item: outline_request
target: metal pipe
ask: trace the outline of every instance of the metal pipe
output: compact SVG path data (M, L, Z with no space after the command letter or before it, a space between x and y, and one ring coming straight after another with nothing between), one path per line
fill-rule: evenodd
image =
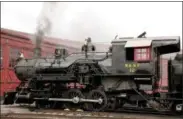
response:
M21 95L17 93L16 96L16 98L22 98L29 99L30 97L30 93L25 95Z
M104 101L101 99L96 100L92 99L85 99L81 98L80 101L81 102L85 102L98 103L100 104Z
M73 102L73 99L60 98L50 98L47 100L52 101L60 101L69 102Z

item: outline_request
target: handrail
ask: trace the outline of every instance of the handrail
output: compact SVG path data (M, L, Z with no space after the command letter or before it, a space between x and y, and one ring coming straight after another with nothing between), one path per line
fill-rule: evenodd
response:
M74 62L78 62L79 60L86 60L87 59L87 60L90 60L95 62L97 62L97 61L102 61L106 59L112 55L112 53L109 53L109 52L88 52L91 53L91 56L93 54L95 55L95 54L105 53L107 55L104 58L98 59L97 58L80 58L75 60ZM76 53L73 53L69 55L66 58L74 54L78 55L77 54L83 54L84 55L84 53L83 52L76 52ZM45 59L52 59L55 60L55 58L52 57L52 58L49 57L49 58L41 57L39 59L44 60L45 61ZM34 58L28 59L28 58L25 58L25 60L33 60ZM39 66L41 63L45 63L45 62L39 62ZM46 62L48 62L48 60L46 60ZM59 58L62 59L62 58ZM90 55L90 54L89 54Z
M84 52L77 52L69 54L67 57L64 58L66 58L72 55L77 54L83 54L84 56ZM87 52L93 54L106 53L111 54L113 53L107 52ZM44 58L51 59L56 59L52 57L41 57L38 59L46 59ZM27 59L31 59L29 60L34 59L36 58L34 58L24 58ZM54 56L54 55L53 54L53 56Z

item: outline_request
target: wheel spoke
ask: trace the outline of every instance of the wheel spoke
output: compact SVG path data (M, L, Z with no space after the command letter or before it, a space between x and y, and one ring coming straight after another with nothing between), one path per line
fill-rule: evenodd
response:
M66 98L72 99L76 97L83 98L84 97L81 91L79 90L74 89L70 89L67 93L66 91L65 99ZM64 104L65 106L65 108L81 108L81 104L79 103L75 104L71 102L66 103Z
M89 110L96 111L100 111L104 110L107 105L107 98L104 92L99 90L94 90L92 91L91 91L88 98L91 99L96 99L97 100L102 99L102 103L101 104L99 103L91 103L87 105L91 105L87 107L92 108Z

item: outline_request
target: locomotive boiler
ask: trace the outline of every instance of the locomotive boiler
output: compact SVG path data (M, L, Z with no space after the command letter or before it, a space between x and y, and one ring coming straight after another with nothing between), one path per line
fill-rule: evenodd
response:
M17 76L21 81L21 83L14 92L6 92L4 104L21 103L31 103L36 102L36 107L46 107L53 108L57 107L72 108L82 108L86 110L99 111L110 110L114 110L118 108L129 109L151 109L160 111L163 110L167 110L182 111L182 102L183 98L182 91L183 86L182 77L182 59L181 54L177 54L174 60L168 60L167 63L162 65L161 59L161 55L180 51L180 37L141 37L135 38L120 38L112 41L112 46L108 52L96 52L95 47L88 43L84 44L80 53L73 53L69 55L67 54L65 49L55 49L55 57L51 58L22 59L18 62L15 68L15 72ZM166 80L167 82L166 88L162 90L161 83Z

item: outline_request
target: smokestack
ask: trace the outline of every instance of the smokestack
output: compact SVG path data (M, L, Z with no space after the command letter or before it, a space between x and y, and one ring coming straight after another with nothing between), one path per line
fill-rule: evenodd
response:
M52 15L54 11L52 11L56 8L55 4L56 6L56 2L46 2L43 4L43 8L40 14L40 19L38 21L37 27L35 35L35 43L34 54L34 58L38 58L41 57L41 44L44 39L44 37L45 35L50 33L52 24L52 19L50 18L54 17Z

